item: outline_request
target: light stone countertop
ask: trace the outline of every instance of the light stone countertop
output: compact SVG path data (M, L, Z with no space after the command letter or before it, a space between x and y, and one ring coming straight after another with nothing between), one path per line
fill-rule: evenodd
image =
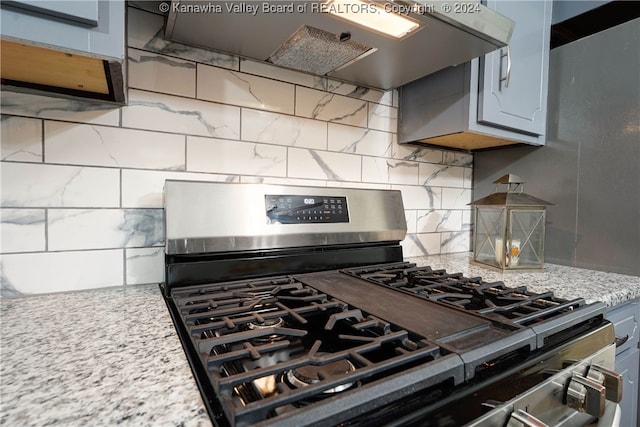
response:
M19 298L3 298L0 302L1 312L1 359L0 424L10 426L77 426L81 425L182 426L207 426L211 425L170 317L157 285L144 285L31 296ZM406 259L411 262L453 272L462 272L467 276L482 276L485 281L503 280L507 286L526 285L533 293L552 289L557 297L570 299L582 297L589 302L600 300L611 306L640 297L640 278L553 265L547 265L544 271L529 273L502 273L470 265L468 253Z
M555 296L566 299L584 298L587 303L602 301L608 306L615 306L636 298L640 297L640 277L564 266L552 264L545 264L543 270L526 272L510 271L503 273L488 267L483 267L470 263L472 257L466 253L437 255L425 257L407 258L406 261L413 262L420 266L428 265L435 269L445 269L449 272L461 272L468 277L474 277L481 276L485 282L502 281L509 287L526 286L529 291L539 293L547 291L553 291Z

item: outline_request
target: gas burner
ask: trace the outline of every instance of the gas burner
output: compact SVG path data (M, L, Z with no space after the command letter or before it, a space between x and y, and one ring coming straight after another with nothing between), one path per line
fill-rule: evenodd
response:
M349 374L355 371L355 366L349 361L344 359L317 366L315 365L305 365L288 371L284 374L284 378L287 383L293 387L300 388L320 382L322 379L333 376ZM352 387L356 383L352 382L347 382L338 386L323 391L324 395L339 393Z
M246 324L247 330L260 330L277 327L280 327L284 325L284 320L280 317L270 319L266 319L262 321L250 322Z
M249 331L261 331L273 328L277 328L285 326L285 321L280 317L276 317L278 318L258 320L250 322L244 325L244 328ZM266 343L278 341L283 339L287 336L280 334L271 334L269 335L252 338L249 340L255 343Z

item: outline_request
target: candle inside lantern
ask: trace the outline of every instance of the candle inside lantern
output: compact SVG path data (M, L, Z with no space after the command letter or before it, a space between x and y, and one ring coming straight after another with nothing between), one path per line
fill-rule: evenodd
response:
M510 266L514 266L518 265L520 252L520 240L516 239L512 239L510 243L508 249L508 263Z
M504 246L503 239L499 238L495 238L495 259L501 267L503 265L504 253Z

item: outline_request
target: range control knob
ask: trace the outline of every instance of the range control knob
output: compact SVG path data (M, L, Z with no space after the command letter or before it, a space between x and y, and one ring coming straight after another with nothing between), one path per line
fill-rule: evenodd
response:
M510 418L506 427L548 427L548 425L544 423L537 418L521 409L519 409L511 413Z
M595 417L600 417L604 415L606 398L606 388L601 384L593 380L574 373L569 382L566 393L566 403L569 407L588 414Z
M590 366L587 374L587 378L591 379L605 386L606 390L606 399L613 402L618 403L622 400L622 394L623 380L622 375L612 370L602 366L594 364Z

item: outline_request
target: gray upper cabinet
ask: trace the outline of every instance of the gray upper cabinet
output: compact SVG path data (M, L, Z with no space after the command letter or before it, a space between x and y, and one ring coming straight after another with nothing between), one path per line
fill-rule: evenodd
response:
M52 95L121 103L125 102L124 81L125 35L125 4L123 0L89 0L77 1L67 0L55 1L21 0L19 1L2 1L0 19L3 90L42 92Z
M517 23L508 49L503 48L461 65L448 68L400 87L399 142L435 145L471 150L520 143L543 145L545 140L550 32L552 13L552 2L535 0L525 1L491 0L486 5Z
M547 92L551 12L551 2L541 1L530 2L502 1L493 0L488 3L489 7L516 21L517 25L511 40L509 49L504 48L485 55L481 69L478 106L478 121L490 125L502 126L537 135L545 134Z
M36 0L4 0L6 4L43 14L81 23L92 26L97 26L99 22L98 5L98 0L66 1Z

